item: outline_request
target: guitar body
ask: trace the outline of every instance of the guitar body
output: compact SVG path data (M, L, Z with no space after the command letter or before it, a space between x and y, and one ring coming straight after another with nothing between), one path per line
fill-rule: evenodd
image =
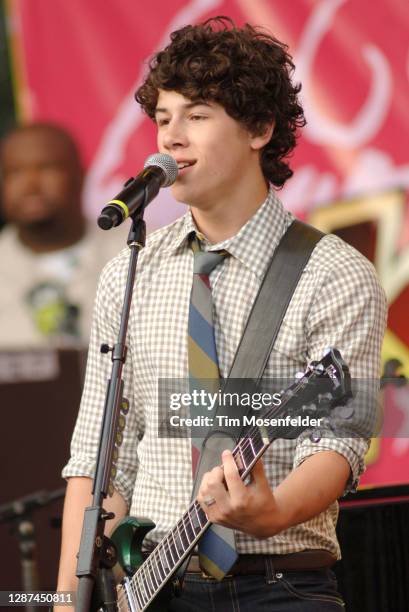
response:
M149 519L132 517L128 516L120 521L111 535L110 538L116 546L118 558L118 563L125 574L130 577L134 574L146 559L146 555L142 554L142 544L147 533L155 527L155 523ZM145 609L149 612L166 612L170 600L172 595L172 584L167 584L160 592L152 603Z

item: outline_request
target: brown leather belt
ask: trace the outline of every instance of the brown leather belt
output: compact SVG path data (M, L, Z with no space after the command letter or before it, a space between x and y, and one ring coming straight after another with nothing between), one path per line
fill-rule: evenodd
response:
M308 550L295 553L278 555L244 554L240 555L238 559L229 572L229 576L253 574L264 574L268 566L276 571L296 571L321 569L330 567L335 563L336 559L331 553L325 550ZM208 576L202 569L199 564L199 559L197 555L192 555L187 568L187 573L200 573L204 577Z

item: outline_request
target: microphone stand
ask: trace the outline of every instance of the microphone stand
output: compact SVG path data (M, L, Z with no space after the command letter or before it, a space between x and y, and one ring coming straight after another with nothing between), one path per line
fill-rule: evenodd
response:
M125 421L128 405L122 401L123 383L121 376L127 353L126 337L138 256L140 250L145 246L146 234L146 226L143 216L147 198L145 192L145 202L132 217L132 225L126 242L131 250L118 338L113 348L104 343L101 347L101 353L111 352L112 367L111 376L107 386L101 433L95 474L92 491L93 497L92 506L85 509L76 574L79 580L76 603L76 612L89 612L97 597L97 607L102 607L108 612L117 612L117 595L112 570L117 558L115 546L104 534L105 521L114 518L114 514L106 512L102 506L103 500L113 489L112 482L116 472L115 463L118 451L115 447L120 445ZM94 586L98 586L98 594L95 590Z

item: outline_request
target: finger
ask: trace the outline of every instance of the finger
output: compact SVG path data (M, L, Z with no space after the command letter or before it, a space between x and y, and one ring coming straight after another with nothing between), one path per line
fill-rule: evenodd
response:
M238 497L245 494L245 486L240 476L236 463L232 454L230 450L225 450L222 454L223 465L224 471L224 476L229 494L233 501Z
M204 502L205 499L210 498L215 498L218 504L224 503L228 496L227 491L225 486L224 473L222 468L219 466L204 474L201 484L199 488L198 497L199 502Z
M219 467L217 467L208 472L204 473L201 483L199 487L199 491L203 492L205 495L209 490L210 486L214 486L214 484L218 482L222 482L224 477L223 474L223 470Z
M251 484L265 483L264 482L268 480L265 472L263 460L259 460L254 466L251 471L251 472L252 479Z
M227 512L229 508L229 501L230 499L228 493L223 485L219 483L220 484L213 484L211 488L199 491L197 498L197 500L211 522L218 522L221 516Z
M218 467L214 467L211 471L207 473L207 476L206 483L208 487L213 487L221 485L224 487L224 479L225 481L223 468L220 466L216 466Z

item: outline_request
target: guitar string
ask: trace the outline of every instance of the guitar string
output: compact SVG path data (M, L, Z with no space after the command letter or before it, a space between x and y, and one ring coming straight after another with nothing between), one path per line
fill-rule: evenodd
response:
M192 510L195 510L200 528L199 532L209 523L208 519L204 526L201 523L198 511L201 508L196 499L188 511L164 539L138 570L130 581L132 590L136 596L136 591L134 587L134 583L139 581L139 575L142 574L143 588L143 593L145 592L150 596L148 602L161 585L155 585L150 575L153 575L156 583L156 578L152 564L154 560L157 562L158 548L164 548L165 556L167 552L166 547L175 566L181 557L177 558L175 563L169 538L171 535L174 542L174 552L176 557L178 557L178 549L175 538L173 534L178 527L179 523L183 524L186 535L185 518L188 517L192 527L193 533L197 538L196 530L189 516ZM234 458L240 453L245 458L249 457L249 451L251 451L250 462L256 457L258 453L268 445L263 444L259 451L255 452L251 438L256 436L262 438L260 431L258 427L254 427L248 433L245 439L240 441L237 446L233 451ZM287 394L287 404L289 399L294 396L294 393L304 386L306 381L300 381L282 394L283 399ZM154 591L151 593L144 566L148 566L151 570L148 575ZM165 575L164 581L173 570L167 561L167 565L170 571L166 571L162 562L161 562ZM183 542L180 535L180 543L185 553ZM244 470L247 468L246 461L244 461ZM159 576L161 576L160 570L158 569Z
M189 533L186 526L190 524L194 540L200 531L211 522L207 520L202 526L201 518L199 513L202 509L199 503L195 500L181 519L170 532L162 541L144 563L136 572L131 581L131 586L133 593L137 596L135 583L138 583L140 591L144 597L149 596L148 602L161 585L154 584L157 580L153 563L155 560L158 574L163 582L172 572L172 568L167 555L169 553L174 565L178 564L177 563L189 547L191 543L189 540ZM244 460L244 465L246 469L248 465L246 459L253 460L258 453L255 453L251 439L246 439L243 445L243 441L237 445L235 456L240 452ZM179 541L182 547L183 553L178 555L178 546L174 534L175 530L180 532L179 525L182 523L188 544L187 549L184 544L181 535L179 535ZM190 516L193 510L196 512L199 529L198 533ZM149 567L151 571L148 575L154 591L151 593L145 570L145 566ZM160 548L164 549L165 557L167 561L168 572L165 568L160 553ZM260 436L260 432L257 428L253 428L250 433L254 432L256 436ZM158 560L163 568L163 572L161 572L158 564ZM175 543L172 545L170 541L170 535ZM173 556L172 549L176 557L176 564ZM142 590L141 586L139 578L142 578ZM252 450L249 458L248 450ZM267 445L262 445L260 451ZM162 573L166 575L163 578Z
M173 564L177 564L181 557L178 550L175 538L173 533L180 523L183 523L186 535L189 544L186 549L181 538L179 539L183 549L182 557L192 542L189 539L189 533L186 528L186 518L189 519L192 530L193 539L195 539L200 531L205 527L208 522L203 525L198 515L199 532L197 533L192 521L190 521L189 512L195 508L197 515L200 507L196 501L189 509L168 536L164 538L133 576L131 580L131 586L132 590L136 595L135 584L136 581L140 586L139 575L143 573L142 580L144 598L146 597L145 593L149 596L146 604L161 586L161 584L155 586L154 581L151 579L152 586L154 587L154 591L150 594L150 588L146 585L150 584L146 581L145 566L150 566L156 583L157 582L155 571L152 564L155 560L158 571L158 574L161 578L162 582L169 578L173 571L167 555L167 550L172 560ZM167 563L168 570L166 570L160 552L160 548L164 549L165 556ZM173 551L176 557L176 563L172 553L170 538L171 534L175 547ZM163 568L162 572L158 565L158 560Z
M139 606L139 598L135 587L133 583L138 583L140 596L149 597L147 601L149 601L161 585L154 583L158 583L153 563L155 560L158 575L161 577L162 581L170 576L172 569L168 562L167 565L170 571L166 571L162 559L161 563L165 577L163 578L158 563L158 553L152 553L133 577L130 585ZM188 534L185 521L186 515L190 522L194 536L197 536L194 525L190 519L190 512L194 509L196 513L200 531L209 521L202 526L198 510L202 509L196 500L185 514L182 518L171 531L169 535L158 545L165 549L165 554L167 556L166 545L174 566L180 560L181 556L175 560L172 551L172 545L176 557L178 557L178 548L174 533L176 529L180 533L179 524L182 523L186 535L186 539L189 541ZM250 462L268 445L264 444L256 452L251 439L256 436L261 439L256 442L262 441L262 437L259 429L254 427L246 437L244 444L240 441L232 455L236 457L239 453L244 460L244 471L248 466L245 459L249 458L249 451L251 451ZM182 547L183 552L186 552L181 535L178 535L179 541ZM145 564L151 570L146 574L144 568ZM139 574L142 574L142 586L139 581ZM170 540L170 535L173 540L173 546ZM124 596L122 595L121 603L123 602ZM152 586L152 594L149 579ZM145 605L142 599L142 604Z
M190 546L189 535L186 526L186 518L188 519L194 535L194 540L197 536L194 525L190 518L191 511L194 509L197 515L199 527L199 532L211 522L209 521L202 526L198 511L202 510L200 504L195 500L167 536L162 540L151 554L134 574L129 583L133 592L136 594L135 582L139 582L139 574L143 574L142 579L145 578L145 581L142 586L145 593L149 594L149 600L162 585L155 585L153 581L157 582L155 571L152 564L156 561L157 573L164 582L173 571L168 562L167 565L170 572L166 570L162 558L156 559L162 547L166 556L166 545L175 566L180 560L181 556L174 561L169 536L172 536L174 543L174 553L178 558L178 549L175 538L173 534L175 530L180 532L179 523L183 525L186 537L189 543L186 550L184 546L182 536L179 534L179 540L183 551L182 556ZM259 450L255 451L252 441L256 436L260 437L262 442L262 435L258 427L253 427L249 431L244 439L240 440L233 452L235 459L239 453L244 458L250 458L249 463L264 449L270 444L263 444ZM284 405L284 408L288 402L300 389L305 387L313 375L313 370L307 371L303 375L303 377L282 394L282 399L287 399ZM147 582L144 566L150 567L151 571L149 577L154 590L151 595L148 580ZM245 471L249 465L244 460L244 469L239 467ZM157 562L160 561L163 571L161 572ZM127 597L121 593L122 601ZM277 409L283 407L282 403ZM251 451L251 457L247 451ZM165 578L161 577L164 572ZM150 575L155 576L153 580ZM271 415L276 411L272 410Z
M193 508L190 508L188 513L185 514L161 545L166 555L166 547L167 547L173 563L175 564L173 553L176 555L176 564L186 551L179 526L183 525L186 538L188 542L188 548L191 543L189 540L189 533L186 527L186 518L188 518L194 534L196 538L195 528L191 520L189 515ZM160 581L158 582L157 576L158 574L162 582L173 572L171 567L168 562L167 565L170 571L166 571L161 557L157 558L158 554L152 554L147 560L146 564L151 570L148 577L153 588L152 594L143 566L139 569L143 571L143 592L145 598L148 594L148 602L161 586ZM261 437L260 431L256 427L250 432L256 435L249 437L245 444L239 444L235 450L235 456L239 453L249 459L249 450L251 450L250 461L254 459L260 451L268 445L263 444L259 450L255 451L252 440L256 436ZM202 509L196 500L193 507L197 515L198 523L200 527L199 531L209 523L209 521L202 525L198 511ZM178 540L181 546L183 552L180 556L180 554L174 532L178 532ZM139 601L135 587L132 584L132 590ZM153 564L154 560L156 563L157 574ZM244 462L244 469L248 468L245 460ZM161 572L158 562L160 562L162 568ZM170 541L170 535L173 540L173 545ZM139 579L135 575L136 580L139 584Z

